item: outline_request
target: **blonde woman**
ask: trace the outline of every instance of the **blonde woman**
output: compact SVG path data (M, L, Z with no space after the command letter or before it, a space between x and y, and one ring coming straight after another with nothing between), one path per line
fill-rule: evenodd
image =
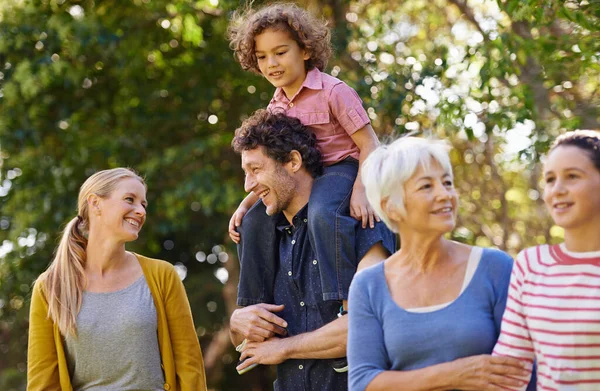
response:
M78 215L67 224L53 260L49 267L36 281L31 302L28 356L28 390L194 390L206 390L203 360L186 294L182 282L171 264L125 251L125 243L136 240L146 218L146 186L142 178L127 168L116 168L98 172L87 179L80 189L78 201Z

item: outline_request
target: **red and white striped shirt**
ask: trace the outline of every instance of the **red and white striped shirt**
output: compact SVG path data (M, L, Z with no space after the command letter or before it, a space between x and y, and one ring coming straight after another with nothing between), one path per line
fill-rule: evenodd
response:
M505 313L503 317L500 336L494 350L494 355L512 356L526 360L530 363L537 361L537 390L600 390L600 252L586 253L571 253L562 245L544 245L526 249L519 254L513 268Z

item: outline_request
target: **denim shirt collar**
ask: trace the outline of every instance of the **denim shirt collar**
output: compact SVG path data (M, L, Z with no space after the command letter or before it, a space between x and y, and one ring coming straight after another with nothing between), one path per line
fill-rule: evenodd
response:
M280 213L277 218L276 227L280 232L286 231L289 234L293 233L301 225L307 222L308 212L308 203L305 206L301 208L293 218L291 223L288 221L283 212Z

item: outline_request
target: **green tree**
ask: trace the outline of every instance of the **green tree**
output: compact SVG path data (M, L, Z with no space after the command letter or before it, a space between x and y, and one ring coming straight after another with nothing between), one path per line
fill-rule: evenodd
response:
M146 176L149 186L148 222L140 238L130 249L175 263L184 276L203 350L210 384L214 389L256 390L269 389L273 374L268 368L257 369L240 378L235 372L236 355L228 340L227 320L234 306L238 271L233 248L226 235L228 218L243 195L239 158L232 153L229 143L242 118L268 102L274 89L260 77L243 72L234 60L224 36L230 12L243 2L232 0L79 0L0 1L0 353L0 390L24 389L27 335L28 302L32 280L49 264L61 226L75 214L78 186L95 170L118 166L131 166ZM336 52L328 71L357 89L379 134L384 138L413 131L448 139L455 146L452 155L462 203L459 225L452 235L460 241L500 247L514 253L524 246L560 239L561 231L552 227L540 204L538 156L557 132L577 128L599 128L600 11L597 0L408 0L401 3L377 0L306 0L299 3L331 20Z
M149 218L142 237L130 247L139 252L180 264L180 270L187 270L186 286L193 304L198 333L204 348L209 347L213 332L218 331L228 317L222 295L223 285L214 275L218 270L222 279L228 263L226 249L217 245L224 243L228 218L243 192L239 161L229 146L233 131L239 124L241 118L268 101L267 85L260 78L246 75L234 61L224 37L227 24L227 10L238 5L205 1L86 1L74 2L54 0L35 2L8 1L0 4L0 92L0 131L2 167L0 287L0 369L16 368L24 379L28 300L32 281L49 263L61 226L76 213L76 198L79 186L94 170L129 165L145 175L149 186ZM247 87L255 83L258 93L251 94ZM4 372L3 379L14 378L14 372ZM232 388L224 381L222 388Z

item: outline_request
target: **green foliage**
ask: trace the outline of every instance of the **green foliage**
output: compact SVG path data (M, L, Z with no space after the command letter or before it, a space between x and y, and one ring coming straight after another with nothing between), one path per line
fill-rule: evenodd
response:
M229 15L242 2L232 0L80 0L7 0L0 2L0 353L0 390L23 389L28 305L31 283L49 263L62 225L75 214L78 186L95 170L119 166L132 166L146 177L149 187L148 221L142 236L130 249L154 257L166 259L187 269L186 285L204 352L227 326L227 303L231 295L214 274L224 266L235 279L232 255L227 263L196 262L196 255L234 253L226 235L228 218L244 194L239 159L229 147L233 132L244 116L267 104L274 89L261 78L241 71L224 39ZM300 3L331 18L337 55L330 62L330 72L355 87L364 101L376 130L384 137L415 131L449 139L455 148L452 157L462 201L459 225L452 236L459 241L501 247L513 253L526 245L559 240L562 232L551 224L540 206L537 159L557 132L580 127L599 128L600 55L599 10L597 1L509 0L468 2L463 0L357 1L307 0ZM210 384L217 389L257 389L266 388L272 373L256 370L242 378L234 373L235 354L230 347L219 359L227 368L214 367ZM228 248L214 247L225 242Z
M228 217L244 194L239 160L229 146L233 132L243 116L264 105L272 89L259 78L245 74L234 61L224 37L227 24L226 10L238 5L232 2L215 7L208 2L172 1L74 1L17 2L2 5L0 28L0 119L0 138L3 158L0 170L5 186L10 186L8 193L0 198L0 243L12 243L12 250L0 257L0 347L2 351L0 369L8 367L24 369L29 288L33 280L49 264L61 226L75 215L78 188L85 178L96 170L119 166L132 166L146 177L149 187L149 218L141 239L132 245L133 250L184 265L190 278L185 281L195 308L196 323L208 336L222 325L227 313L221 302L213 313L206 309L207 297L219 303L223 286L213 273L223 264L199 263L194 257L198 251L210 253L213 246L225 242ZM258 92L253 95L247 92L248 84L255 84Z

